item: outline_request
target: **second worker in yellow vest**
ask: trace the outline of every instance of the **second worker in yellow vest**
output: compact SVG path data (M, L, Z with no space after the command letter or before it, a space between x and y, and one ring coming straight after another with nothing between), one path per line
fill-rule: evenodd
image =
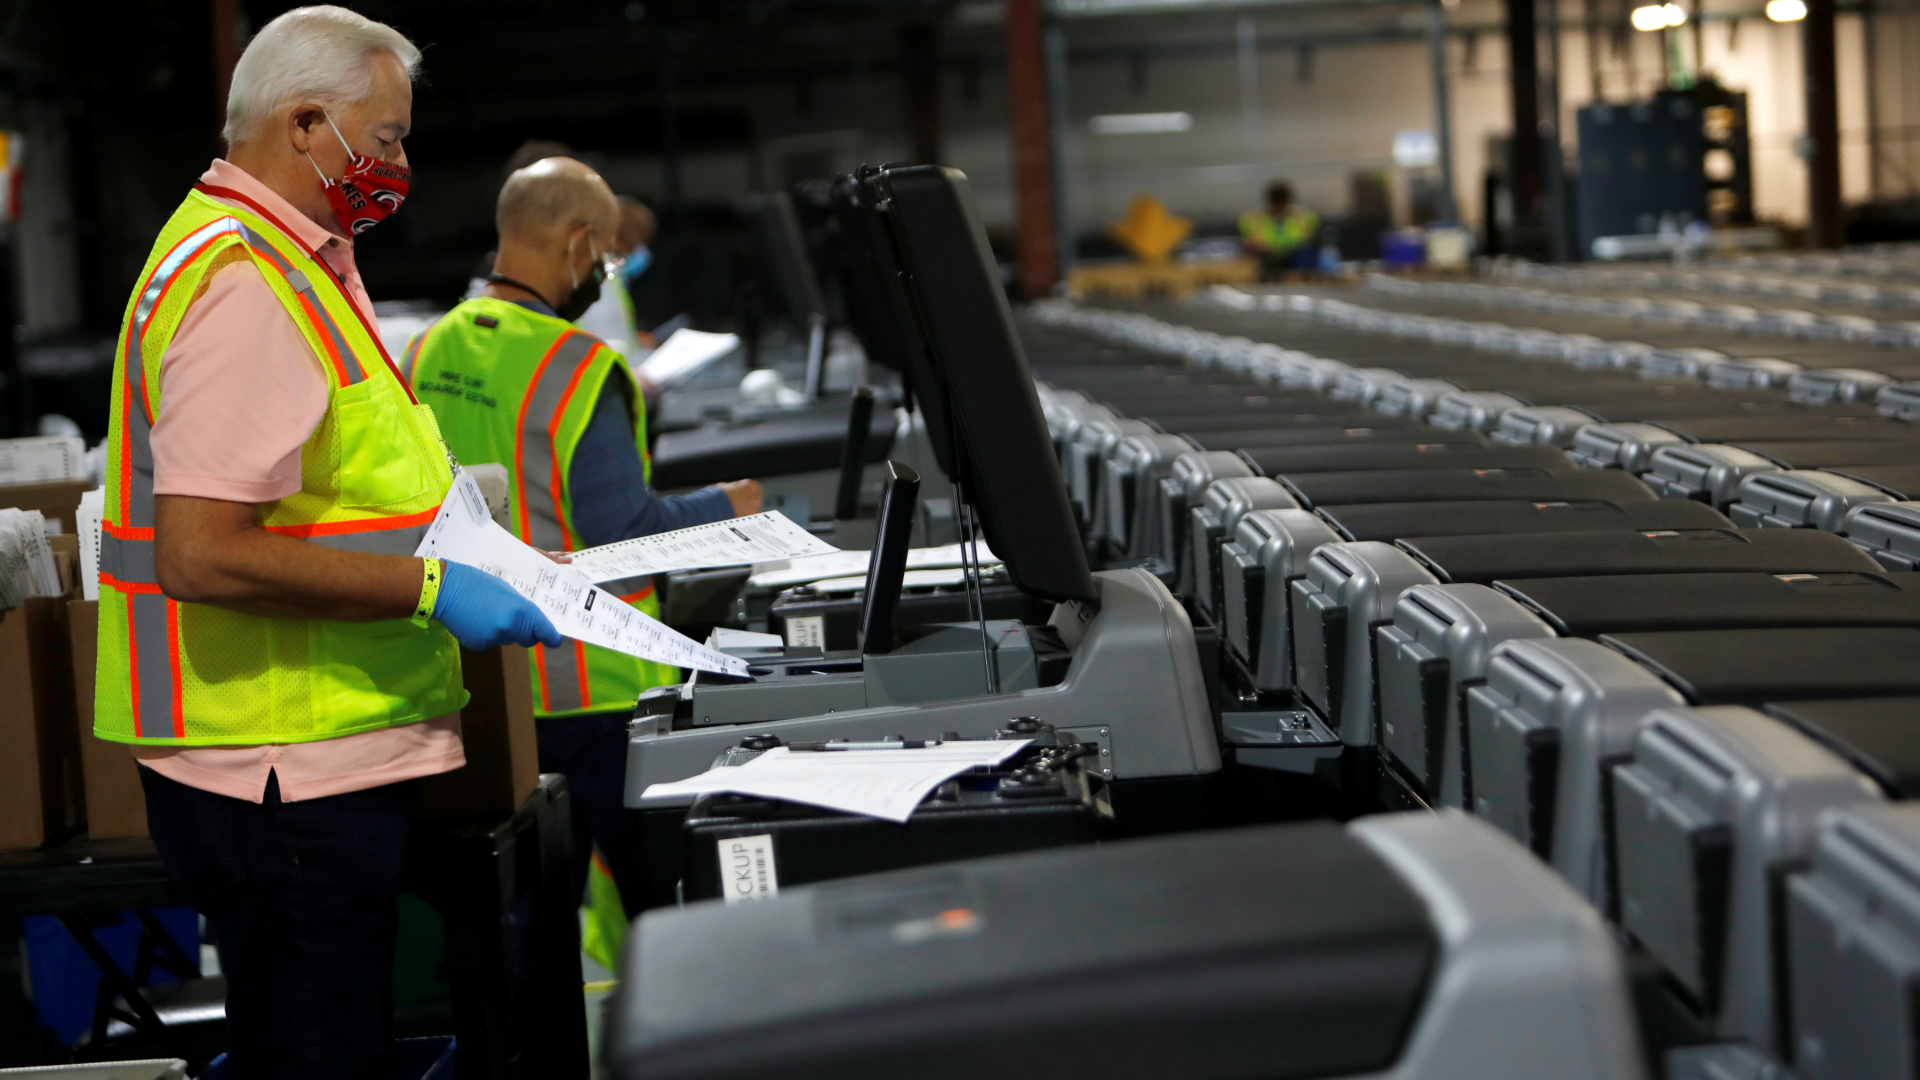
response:
M615 243L619 205L600 175L572 158L545 158L508 176L495 210L500 249L485 291L453 309L411 343L401 363L419 400L433 409L447 443L464 462L500 462L509 473L514 533L545 551L570 551L758 512L762 494L756 481L736 481L667 499L649 492L645 402L627 362L605 343L571 324L598 296ZM566 774L574 806L576 879L583 887L590 848L597 843L623 887L631 881L621 841L627 721L642 689L680 681L679 670L570 640L562 646L531 651L541 770ZM651 578L604 583L609 590L653 616L660 614ZM622 891L637 898L637 884Z

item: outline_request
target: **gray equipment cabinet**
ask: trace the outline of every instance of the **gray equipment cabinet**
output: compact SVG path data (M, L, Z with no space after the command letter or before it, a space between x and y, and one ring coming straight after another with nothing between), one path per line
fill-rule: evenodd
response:
M1604 809L1608 768L1631 752L1632 741L1649 709L1683 705L1685 699L1659 678L1608 647L1583 639L1518 639L1494 645L1486 665L1485 683L1465 690L1465 790L1474 811L1548 860L1579 894L1608 909Z
M1920 1024L1913 1007L1914 986L1920 985L1920 805L1862 805L1822 813L1809 870L1786 880L1786 920L1793 1070L1802 1080L1904 1080L1920 1071Z
M1183 574L1187 577L1194 602L1217 625L1221 622L1224 591L1220 550L1224 540L1233 536L1241 520L1254 510L1298 510L1298 503L1286 489L1276 481L1264 477L1246 476L1215 480L1209 484L1200 502L1190 513L1188 544L1182 560Z
M1741 481L1736 500L1726 511L1730 519L1741 528L1813 528L1839 533L1849 512L1864 504L1894 502L1893 496L1875 486L1847 477L1815 469L1755 473Z
M607 1065L622 1080L737 1080L768 1075L816 1080L970 1080L983 1076L1091 1075L1111 1080L1194 1080L1229 1077L1425 1080L1643 1080L1645 1072L1621 953L1597 914L1515 844L1465 814L1373 816L1343 827L1322 823L1238 830L971 861L793 888L763 902L695 905L646 913L629 935L620 996L608 1019Z
M1848 511L1841 526L1841 534L1890 569L1904 571L1920 570L1920 502L1864 503Z
M1227 649L1249 669L1256 690L1282 692L1294 689L1291 610L1291 584L1304 575L1311 556L1323 545L1340 541L1340 536L1320 517L1306 510L1254 510L1243 516L1233 533L1232 541L1222 546L1224 634Z
M1394 607L1393 624L1379 628L1376 642L1382 760L1424 801L1431 805L1466 809L1460 731L1461 685L1480 681L1485 673L1489 650L1509 638L1553 638L1555 631L1538 617L1490 587L1476 584L1421 584L1406 590Z
M1297 692L1335 728L1346 747L1369 747L1375 745L1375 722L1372 636L1376 627L1391 621L1394 606L1403 592L1414 585L1439 583L1432 573L1406 552L1380 541L1326 543L1311 556L1304 576L1291 582L1291 614Z
M1742 706L1653 710L1633 742L1633 761L1614 767L1612 843L1619 888L1621 925L1690 993L1724 1038L1743 1039L1776 1056L1785 1048L1778 1043L1773 910L1780 871L1812 854L1818 815L1829 808L1882 801L1880 789L1843 759L1779 721Z

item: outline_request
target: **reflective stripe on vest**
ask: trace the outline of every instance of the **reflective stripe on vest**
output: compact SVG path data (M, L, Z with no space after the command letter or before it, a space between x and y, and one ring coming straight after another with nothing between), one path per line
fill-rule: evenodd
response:
M560 509L564 502L564 478L557 467L554 441L566 409L597 348L604 347L596 337L579 331L569 331L556 340L536 368L530 392L526 395L516 425L517 495L521 532L533 546L554 551L572 550L574 545ZM547 439L526 438L527 417L542 421Z

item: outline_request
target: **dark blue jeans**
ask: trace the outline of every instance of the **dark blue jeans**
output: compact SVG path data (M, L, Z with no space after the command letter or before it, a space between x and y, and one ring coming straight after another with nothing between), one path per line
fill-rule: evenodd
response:
M292 804L280 801L277 777L269 781L263 805L194 789L142 767L141 775L153 839L174 883L209 921L228 983L229 1075L234 1078L391 1080L393 1074L391 976L397 928L397 899L416 794L412 781Z
M558 718L542 718L536 722L539 768L542 773L558 772L566 776L572 815L574 888L576 897L584 892L591 852L597 844L619 889L629 917L638 915L637 903L644 894L643 868L635 865L626 842L624 799L629 710Z

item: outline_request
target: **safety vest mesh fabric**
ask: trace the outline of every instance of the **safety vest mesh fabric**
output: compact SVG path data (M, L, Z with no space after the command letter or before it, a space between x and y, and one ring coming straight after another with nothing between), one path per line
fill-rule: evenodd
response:
M586 546L575 526L570 481L573 457L602 393L618 393L609 380L624 379L634 410L633 436L648 474L644 397L623 358L597 338L560 319L504 300L482 297L463 302L410 342L410 384L421 401L434 409L453 452L465 463L501 463L508 469L513 532L526 543L550 551L574 551ZM680 681L679 669L570 640L558 648L535 646L530 652L537 717L555 717L630 707L642 689ZM654 618L660 612L650 576L603 584L608 590Z
M1292 206L1283 219L1277 219L1270 212L1255 210L1246 211L1240 216L1239 225L1243 239L1259 243L1271 254L1286 254L1312 239L1318 228L1318 214L1306 207Z
M168 598L159 590L153 554L154 480L151 431L162 407L159 374L170 340L215 268L251 258L329 377L329 407L301 450L301 491L260 507L258 523L270 531L343 550L411 556L451 483L451 470L430 411L415 404L363 318L328 269L262 212L235 209L195 190L161 231L128 305L115 354L102 541L95 735L111 741L166 745L293 743L333 738L442 716L465 705L457 643L437 624L423 629L404 619L357 623L257 616Z

